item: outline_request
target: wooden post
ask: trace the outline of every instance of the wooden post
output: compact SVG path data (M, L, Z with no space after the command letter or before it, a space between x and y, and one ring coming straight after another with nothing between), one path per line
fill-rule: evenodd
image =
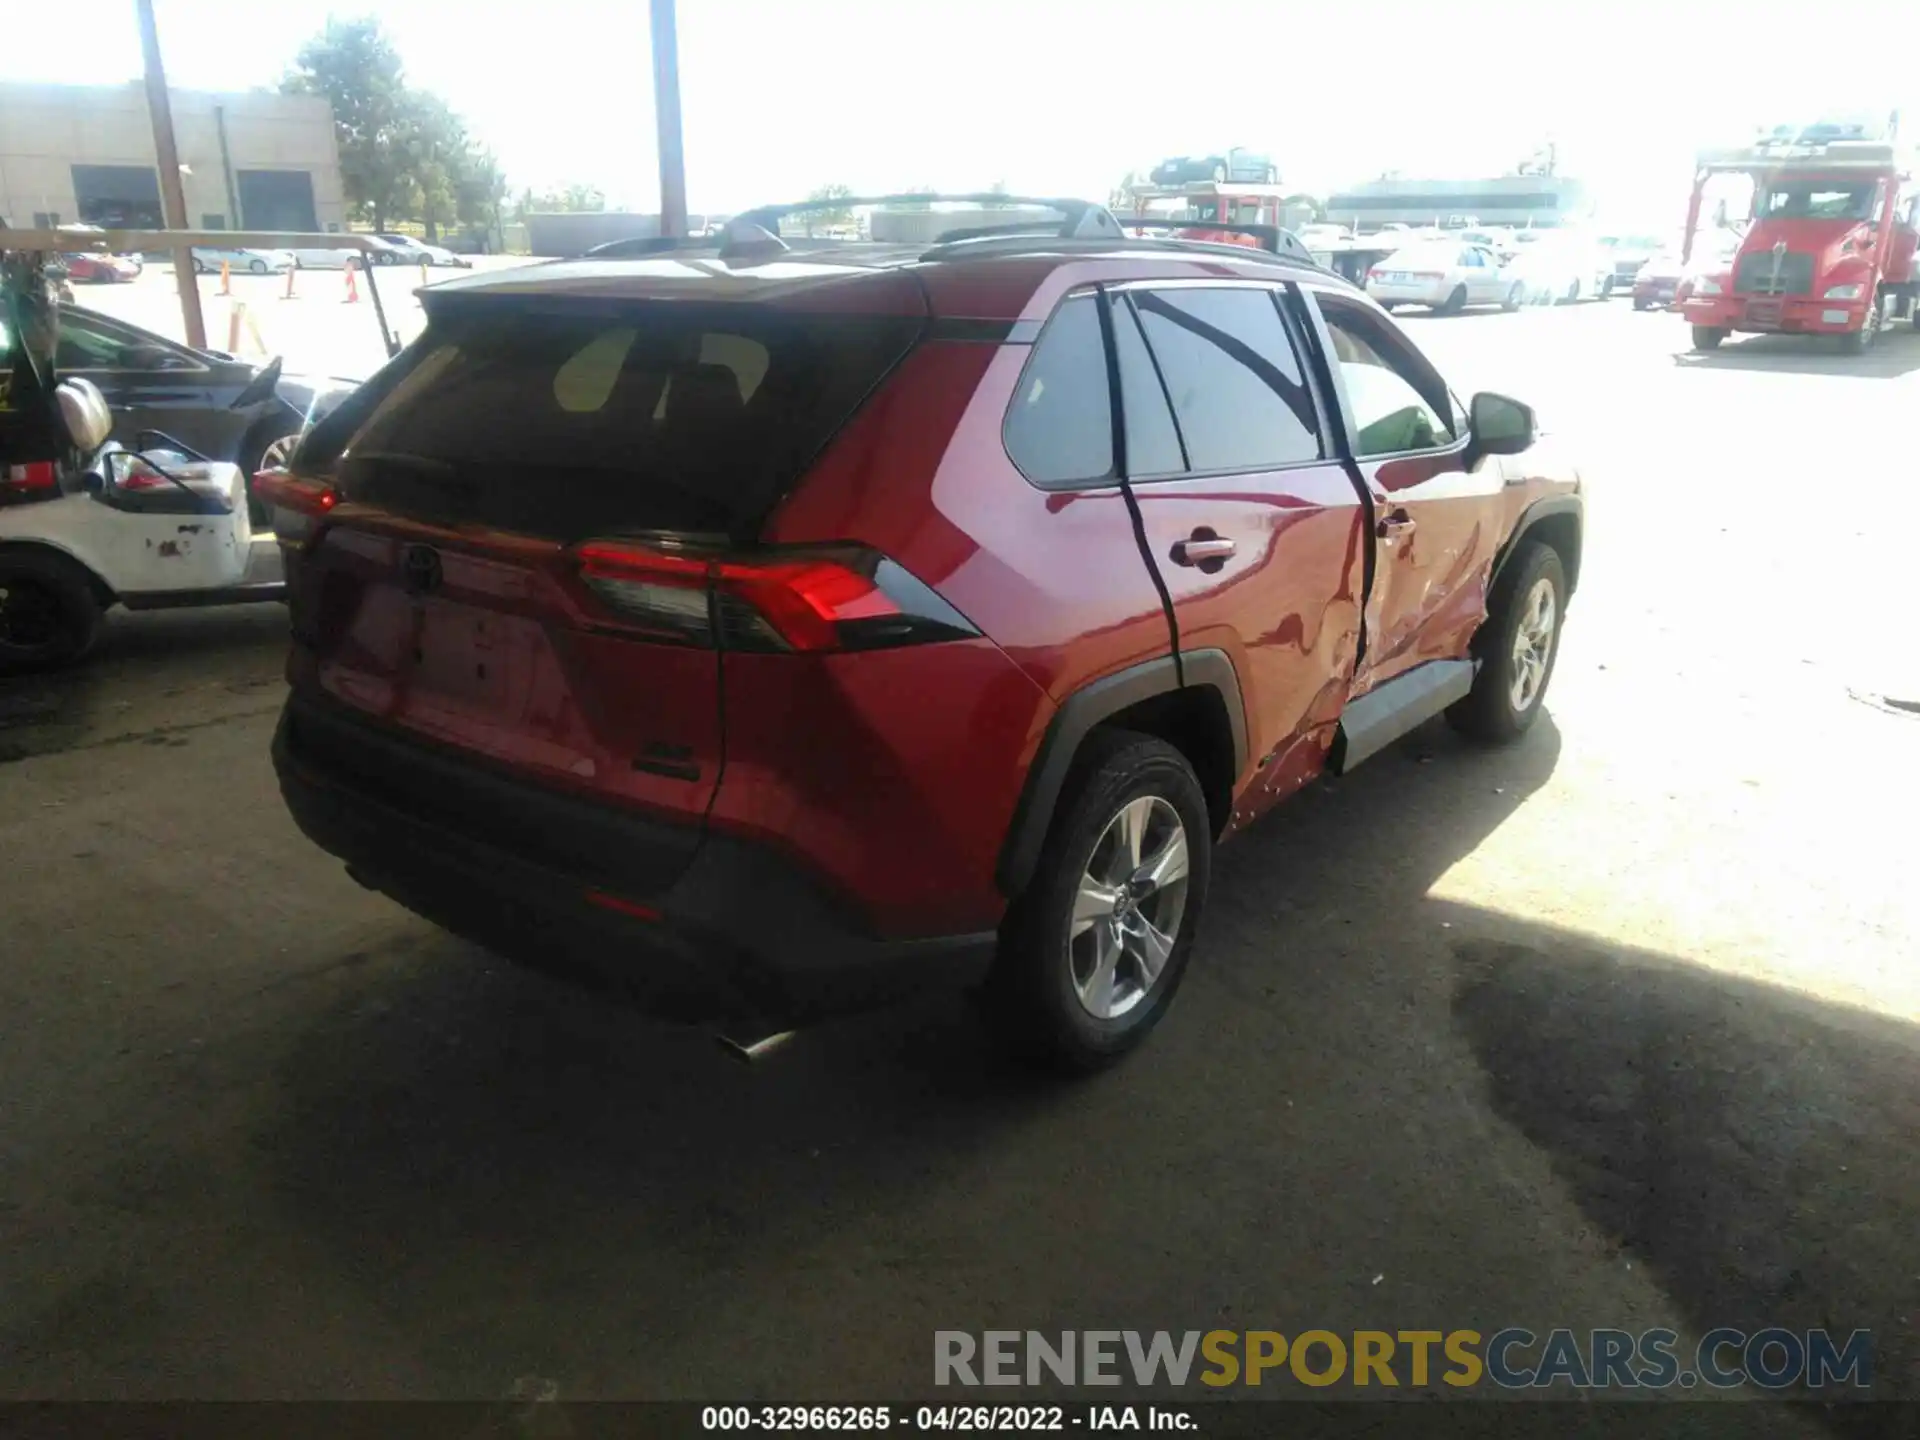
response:
M660 232L663 237L682 237L688 232L678 70L675 0L651 0L651 32L660 180Z
M185 230L188 226L178 155L152 0L136 0L145 64L145 78L165 223L168 229ZM199 289L190 246L173 250L175 272L187 344L197 349L206 349L207 339Z

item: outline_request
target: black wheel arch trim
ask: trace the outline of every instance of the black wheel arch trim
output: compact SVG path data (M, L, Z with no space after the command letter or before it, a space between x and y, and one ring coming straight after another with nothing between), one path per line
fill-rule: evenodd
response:
M1009 899L1020 894L1032 879L1068 774L1085 738L1102 722L1142 701L1187 688L1213 688L1223 701L1231 733L1236 779L1247 762L1246 723L1241 689L1230 657L1222 650L1210 648L1160 656L1095 680L1072 694L1057 708L1028 772L996 870L996 883Z
M1557 515L1570 514L1578 518L1584 539L1584 498L1576 493L1546 497L1533 503L1523 512L1496 558L1488 582L1489 594L1497 583L1506 566L1528 535L1541 521ZM1568 567L1571 572L1567 576L1568 599L1577 586L1578 564Z

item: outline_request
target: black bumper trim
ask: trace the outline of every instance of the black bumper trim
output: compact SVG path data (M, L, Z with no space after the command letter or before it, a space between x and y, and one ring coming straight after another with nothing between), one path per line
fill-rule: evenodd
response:
M691 858L654 888L608 887L600 877L517 853L437 816L423 815L309 763L289 740L312 706L291 698L274 737L273 756L283 797L298 826L316 844L345 863L357 879L438 925L519 963L610 989L650 1013L693 1022L746 1022L780 1029L980 980L992 961L994 933L903 939L874 937L792 864L766 847L725 836L691 831ZM659 912L657 921L595 905L587 892L600 888ZM511 783L488 775L463 777L492 798ZM618 817L621 823L658 831L660 822ZM449 763L435 783L447 785L457 767Z

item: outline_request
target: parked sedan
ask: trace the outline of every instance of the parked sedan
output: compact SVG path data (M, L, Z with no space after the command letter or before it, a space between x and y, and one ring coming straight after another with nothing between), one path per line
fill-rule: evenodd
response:
M1235 146L1222 154L1172 157L1155 167L1150 177L1154 184L1168 185L1208 181L1265 184L1278 182L1278 169L1268 155Z
M355 234L352 238L358 242L366 242L369 248L364 250L359 245L330 247L296 248L289 252L300 269L345 269L351 264L389 264L404 263L406 257L402 251L373 235Z
M1480 247L1441 241L1399 249L1369 269L1365 284L1366 291L1389 310L1400 304L1420 304L1441 313L1455 313L1470 305L1498 305L1507 310L1518 308L1525 296L1524 282L1505 273L1492 253Z
M256 274L279 273L296 267L296 262L292 253L284 250L271 250L247 248L194 247L192 254L193 266L197 273L217 272L224 263L233 271L248 271Z
M1611 253L1597 245L1577 237L1547 236L1519 246L1516 254L1506 267L1506 274L1524 283L1527 302L1548 305L1611 297L1616 284Z
M211 459L237 463L250 482L256 470L284 461L310 412L319 419L356 386L355 380L280 374L277 360L264 368L219 351L198 351L150 331L88 309L62 305L55 362L59 375L84 377L98 386L112 410L113 439L132 447L140 430L160 430ZM256 507L255 523L263 522L265 514Z
M472 268L471 261L443 247L427 243L407 235L395 233L382 233L372 237L402 253L396 258L412 264L426 264L437 267Z
M126 283L138 278L142 271L142 264L137 258L96 252L73 252L63 256L69 279L76 283Z

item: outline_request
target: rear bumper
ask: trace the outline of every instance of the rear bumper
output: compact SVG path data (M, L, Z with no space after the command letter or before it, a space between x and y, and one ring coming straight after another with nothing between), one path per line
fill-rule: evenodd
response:
M1812 333L1843 334L1861 330L1867 309L1864 301L1827 301L1807 297L1765 298L1725 296L1690 297L1678 308L1691 324L1705 327L1759 333Z
M650 894L631 884L611 891L601 876L473 834L469 828L394 805L328 764L302 736L314 727L351 728L356 743L405 749L434 770L436 786L460 786L464 765L297 696L288 701L272 745L282 796L299 828L319 847L343 861L357 880L441 926L517 962L609 988L651 1013L689 1022L735 1022L783 1028L980 980L991 961L996 937L990 933L900 940L876 935L788 860L765 847L624 812L615 817L595 806L596 843L616 827L628 855L659 856L666 883ZM470 769L472 791L450 806L451 814L499 804L503 791L518 789L535 812L555 801L536 787Z

